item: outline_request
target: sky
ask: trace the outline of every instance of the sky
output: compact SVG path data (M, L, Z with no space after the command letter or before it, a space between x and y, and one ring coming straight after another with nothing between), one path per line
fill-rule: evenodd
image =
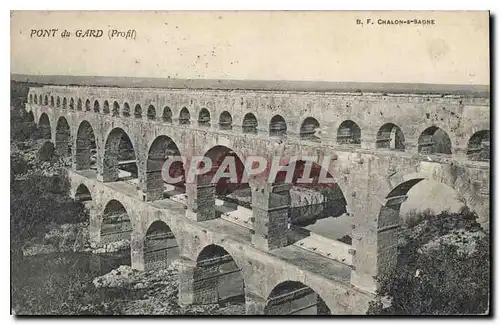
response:
M489 85L489 12L366 12L310 11L306 12L274 11L233 12L229 11L126 12L100 11L12 11L11 16L11 73L38 75L120 76L194 79L311 80L316 81L469 84ZM389 20L425 19L434 21L434 25L397 25L379 24L378 19ZM75 35L76 30L103 29L103 36L99 38L80 38ZM108 38L108 32L115 29L120 31L135 30L135 39ZM30 37L32 29L58 29L55 37ZM65 30L71 33L70 37L62 38L60 33ZM358 18L363 24L357 24Z

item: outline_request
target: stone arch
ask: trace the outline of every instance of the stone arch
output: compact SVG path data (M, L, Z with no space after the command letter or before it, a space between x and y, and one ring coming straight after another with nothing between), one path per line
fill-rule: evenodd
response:
M128 134L121 128L115 127L108 133L104 148L104 153L102 159L102 171L100 172L101 182L112 182L120 180L136 178L138 177L138 173L137 154L133 144Z
M273 288L266 301L266 305L264 309L264 315L331 315L331 311L321 297L312 289L301 282L293 281L286 281L279 284Z
M45 95L44 101L44 105L47 106L48 106L49 102L48 95Z
M147 119L150 120L156 120L156 110L154 106L153 105L149 105L147 111Z
M91 169L95 164L95 156L97 153L96 139L94 131L92 127L88 121L84 120L80 123L78 129L76 139L76 148L74 160L75 168L76 170L80 170Z
M337 144L361 145L361 130L359 126L355 122L351 120L346 120L341 123L338 129L337 134Z
M55 96L51 95L50 100L50 106L53 107L55 106L54 101L54 97Z
M128 103L126 101L123 106L123 110L122 115L125 117L129 117L130 115L130 108Z
M163 199L165 194L185 191L184 185L185 181L185 172L180 151L176 143L169 137L165 135L161 135L153 140L148 150L146 169L146 195L144 199L148 201ZM170 178L179 180L170 180ZM168 165L168 171L166 169Z
M42 113L40 116L38 125L39 123L40 134L42 139L46 139L50 140L51 138L51 129L50 120L47 114L46 113Z
M105 100L103 106L103 112L104 114L108 114L110 113L109 104L108 100Z
M312 117L307 117L302 123L300 129L300 139L302 140L315 141L319 141L320 139L315 135L317 130L320 126L319 122L314 118Z
M196 264L191 275L192 279L192 289L193 303L198 304L208 304L226 301L230 301L234 303L244 303L245 299L245 282L241 269L236 263L232 256L223 247L212 244L203 248L196 259Z
M202 108L199 113L198 118L198 126L201 127L210 127L211 120L211 116L209 111L205 108Z
M82 183L76 188L74 197L76 202L83 202L92 201L92 196L90 191L86 185Z
M90 102L90 101L88 98L85 103L85 111L91 111Z
M32 97L34 97L34 103L37 104L38 104L38 97L36 94Z
M67 107L67 99L68 98L64 97L62 103L62 109L66 109Z
M67 156L71 155L71 146L72 142L71 137L70 127L65 117L61 116L58 120L56 127L56 137L55 146L57 154L61 156Z
M452 146L451 141L447 133L442 129L436 126L432 126L425 129L420 135L418 141L418 152L421 154L452 154Z
M257 132L258 123L257 119L253 113L246 113L243 119L242 128L242 132L244 133L257 134L258 130Z
M468 158L472 160L476 160L489 161L490 159L490 130L482 130L474 133L471 137L468 142L467 147L467 153Z
M134 109L134 118L141 119L142 117L142 108L140 104L136 104L135 108Z
M120 107L117 101L114 101L113 103L112 116L114 117L119 116L120 112Z
M316 223L318 220L330 218L338 218L347 212L347 201L341 186L326 167L313 161L301 159L297 159L291 161L280 169L275 175L273 182L274 185L279 186L279 184L291 184L290 194L289 224L301 227ZM340 238L347 234L342 234L337 237ZM270 177L274 177L274 173L270 173ZM292 173L289 172L293 169Z
M223 111L220 115L219 120L219 129L222 130L232 130L232 118L231 114L227 111Z
M132 230L132 223L129 215L122 203L112 198L106 205L102 214L102 221L100 229L100 242L102 244L120 241L126 241L130 244Z
M78 98L77 103L77 109L78 111L82 111L82 102L81 98Z
M192 172L188 172L186 176L186 182L187 204L188 207L187 216L198 221L208 220L216 218L220 215L221 209L226 210L226 209L235 210L237 206L230 203L231 199L227 196L237 190L249 189L248 178L243 163L244 160L238 154L228 147L224 145L217 145L208 149L203 156L204 162L200 161L196 162L198 168L206 167L205 163L209 164L210 168L197 176ZM216 208L216 203L222 203L223 208ZM193 161L189 166L195 166ZM216 199L216 195L221 200Z
M392 123L386 123L380 127L377 133L376 148L382 148L403 151L405 150L405 138L403 133L401 129L396 125Z
M172 261L179 259L179 246L174 234L169 226L164 222L160 220L156 220L148 227L144 239L144 260L145 270L159 269L168 267Z
M165 106L163 110L162 117L162 121L168 123L172 123L172 112L170 108L171 107Z
M185 107L183 107L180 112L179 115L179 125L189 125L191 124L190 119L190 114L189 110Z
M241 153L236 152L228 146L218 144L218 145L213 146L204 153L204 157L209 158L212 163L212 167L211 170L201 176L206 176L213 180L213 186L215 186L215 192L217 196L227 195L237 190L242 190L250 188L246 174L244 162L245 157L241 156ZM226 172L230 172L235 167L236 178L222 177L218 179L213 178L218 171L221 172L220 168L223 163L229 163L226 167Z
M99 113L100 111L100 104L98 100L95 100L94 103L94 111L95 113Z
M269 124L269 136L273 138L275 138L282 139L286 137L287 133L287 125L285 119L280 115L277 115L273 116Z
M74 98L70 98L69 108L70 110L74 110Z
M460 190L454 188L454 187L421 173L409 174L406 179L391 189L385 198L380 209L378 219L378 242L377 252L378 260L377 264L378 274L384 274L396 266L398 253L397 250L398 235L402 221L400 213L401 206L408 198L409 191L416 185L423 181L429 180L437 184L445 185L457 198L461 195Z
M61 100L59 96L57 96L56 103L56 107L60 107L61 103Z

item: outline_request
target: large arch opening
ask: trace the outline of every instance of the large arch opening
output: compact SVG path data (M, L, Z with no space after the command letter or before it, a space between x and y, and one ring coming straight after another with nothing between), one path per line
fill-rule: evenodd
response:
M145 200L149 201L162 199L168 197L173 199L181 197L185 191L185 173L184 166L179 149L175 142L168 136L163 135L156 138L151 145L148 152L146 176L146 195Z
M132 229L132 225L131 220L124 206L118 201L113 199L107 203L102 216L102 221L100 231L100 244L107 244L120 242L120 244L116 244L116 246L120 247L120 250L127 253L123 255L125 259L121 264L126 264L130 265L130 244Z
M378 254L379 258L378 262L378 273L385 274L396 266L398 261L398 252L397 245L392 244L398 242L398 237L400 226L414 226L420 223L426 215L432 215L436 216L443 212L456 213L460 213L465 206L463 200L454 189L442 183L424 178L414 178L403 182L394 187L386 197L380 209L378 219ZM388 229L392 231L383 231Z
M337 134L337 144L360 145L361 143L361 132L360 128L356 123L351 120L346 120L340 124Z
M80 184L77 188L75 194L75 201L78 202L82 203L91 201L92 199L91 193L88 188L88 187L83 184Z
M114 128L109 134L105 144L102 168L102 181L104 182L127 181L138 185L138 176L137 157L131 140L126 132L120 128Z
M403 133L399 127L392 123L386 123L378 130L376 142L376 148L380 148L387 149L403 151L405 150L405 139Z
M113 103L112 116L114 117L119 116L120 107L118 103L119 102L114 101Z
M130 115L130 107L128 103L124 103L123 108L123 109L122 115L125 117L129 117Z
M286 123L284 119L281 115L276 115L272 117L272 118L269 125L269 136L273 138L282 139L286 137L287 133L287 127Z
M432 180L424 178L414 178L401 183L394 188L386 197L386 204L382 207L380 219L383 220L389 217L391 222L397 223L406 222L419 214L429 213L437 215L445 211L452 213L458 213L465 205L457 191L449 186L445 184Z
M490 130L482 130L473 134L471 138L469 139L467 147L467 155L469 159L479 161L490 161Z
M315 141L320 141L319 137L316 136L316 132L317 130L320 126L319 122L314 118L312 117L307 117L303 122L300 128L300 139L302 140Z
M51 130L50 121L48 116L46 113L42 113L39 120L39 125L40 135L42 139L50 140L51 138Z
M247 113L244 117L242 127L242 132L244 133L253 134L257 134L257 130L258 124L257 120L254 114L252 113Z
M319 220L330 218L334 219L341 217L345 217L343 221L347 221L347 202L340 187L331 174L319 164L315 162L302 160L296 160L290 162L276 173L274 184L283 184L290 183L292 186L290 190L290 200L289 223L294 226L305 227L314 224ZM324 222L314 229L322 230L329 228L340 228L340 224L336 224L328 227ZM328 234L330 239L335 234ZM341 236L346 235L342 231ZM332 239L342 238L338 236ZM289 174L291 169L292 176Z
M156 110L154 106L153 105L149 105L147 111L147 119L150 120L156 120Z
M331 311L323 300L314 290L300 282L292 281L285 281L274 287L267 299L266 306L264 309L264 315L331 315Z
M219 119L219 129L222 130L232 130L232 119L231 114L227 111L225 111L221 113Z
M232 257L223 247L216 245L208 245L199 254L196 261L196 270L193 275L193 295L195 304L228 303L241 305L244 311L245 297L245 285L241 270Z
M264 237L278 245L291 244L342 263L349 267L353 262L352 256L349 252L352 248L353 221L347 210L347 201L338 183L329 171L316 162L303 160L293 160L276 170L270 169L268 181L272 183L272 195L263 198L269 201L270 207L283 209L283 204L277 206L275 202L287 202L288 208L280 216L264 221L269 234L257 227L256 238ZM255 196L254 200L259 198L259 193L251 192ZM255 221L260 224L260 220ZM273 229L271 234L269 229Z
M76 170L96 169L96 159L97 151L96 140L94 131L92 127L88 121L82 121L79 126L77 134L76 143L75 167Z
M180 112L179 117L179 125L190 125L190 115L189 110L185 107L183 107Z
M431 126L423 131L420 136L418 140L418 152L421 154L452 154L452 148L451 141L448 135L445 131L440 128L436 126Z
M140 104L137 104L134 109L134 118L139 119L143 118L142 117L142 108Z
M65 117L61 116L58 120L56 128L56 135L55 148L58 155L61 156L67 157L71 155L71 147L72 142L71 138L70 127Z
M202 108L199 113L198 120L198 126L201 127L210 127L211 120L210 113L206 108Z
M171 109L167 106L165 106L163 110L162 119L163 122L168 123L172 123L172 113Z
M104 114L108 114L110 113L109 104L108 100L105 100L103 106L103 112Z
M250 187L247 181L243 182L249 178L245 176L245 168L242 159L230 148L222 145L218 145L211 148L205 153L204 157L207 157L212 163L212 169L203 175L206 176L210 176L214 181L215 191L217 198L224 201L228 200L232 201L228 196L237 190L244 191L249 191ZM220 178L215 174L219 171ZM230 176L234 173L233 177Z
M99 113L100 111L100 105L98 100L95 100L94 103L94 111L95 113Z
M162 221L157 220L153 222L149 227L146 233L144 241L144 262L146 271L156 269L160 269L168 267L173 261L179 259L179 247L176 239L170 228Z

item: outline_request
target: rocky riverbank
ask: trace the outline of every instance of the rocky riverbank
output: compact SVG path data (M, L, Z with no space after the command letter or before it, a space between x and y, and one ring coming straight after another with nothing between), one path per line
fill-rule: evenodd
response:
M178 306L178 280L179 264L174 261L168 268L164 269L143 272L134 270L129 266L121 266L102 276L95 278L93 281L94 287L102 289L121 289L130 292L135 292L137 299L116 301L115 303L119 303L121 313L125 315L243 315L245 312L245 307L243 303L233 304L229 303L221 304L215 304L183 306Z
M128 265L122 265L103 275L93 278L91 286L98 292L103 301L102 306L106 306L106 311L118 315L243 315L246 307L241 303L232 303L182 306L178 306L178 280L179 264L175 260L168 268L151 271L138 271L133 269ZM85 253L97 255L104 255L129 250L130 241L125 240L94 246L89 243L89 226L87 221L75 224L51 225L45 234L37 237L25 244L22 250L24 257L36 257L44 254L71 253ZM93 305L82 302L81 310L87 312L95 309ZM86 285L82 285L82 290L86 290Z

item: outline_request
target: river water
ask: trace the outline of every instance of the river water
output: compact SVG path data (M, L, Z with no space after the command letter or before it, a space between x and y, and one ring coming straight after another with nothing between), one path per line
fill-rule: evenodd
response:
M114 308L117 300L131 300L139 298L140 292L123 289L96 288L92 282L95 277L105 274L121 265L130 265L130 258L128 254L98 255L87 253L80 253L69 252L65 253L56 253L32 256L12 255L11 274L11 304L13 313L20 315L45 314L116 314L120 311Z

